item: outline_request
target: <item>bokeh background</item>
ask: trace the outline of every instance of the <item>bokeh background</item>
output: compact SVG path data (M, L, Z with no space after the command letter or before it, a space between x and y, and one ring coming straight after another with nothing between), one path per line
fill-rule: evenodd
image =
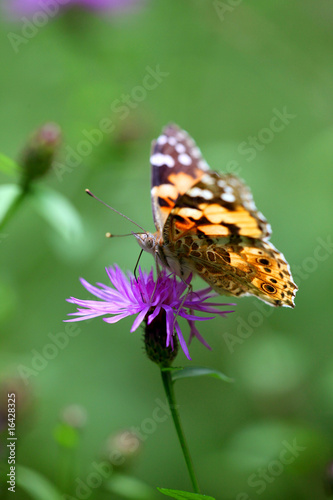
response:
M237 299L236 313L201 325L200 330L214 349L210 352L196 342L191 345L192 364L217 368L236 380L232 385L213 379L183 380L176 387L181 414L203 492L220 500L327 499L328 464L333 460L333 352L331 287L333 260L332 236L333 78L333 4L328 0L297 0L293 2L184 0L179 2L145 0L123 11L64 8L40 27L31 19L32 13L3 14L0 23L1 96L0 153L16 160L32 131L49 120L59 124L63 132L63 144L53 171L38 183L63 194L77 211L77 230L55 231L37 214L32 202L27 199L2 231L0 249L0 323L1 327L0 374L3 393L14 386L20 401L17 418L17 461L38 476L29 475L30 492L17 486L17 499L39 498L34 490L42 487L43 478L63 493L71 491L73 498L78 478L85 482L95 462L99 462L107 437L123 429L147 429L158 400L165 401L158 369L143 355L142 333L129 334L131 319L112 326L98 320L76 324L79 329L51 359L44 358L52 337L65 332L64 317L75 308L64 300L70 296L89 298L77 279L81 276L92 282L107 282L104 268L114 263L132 271L139 252L134 238L107 240L104 232L127 233L133 226L84 194L86 188L151 231L153 227L150 203L149 145L167 122L176 122L192 134L213 169L238 173L251 186L257 205L273 226L272 242L283 252L290 263L299 288L295 309L271 309L254 298ZM130 474L150 487L191 488L170 417L143 435L142 451L133 462ZM65 407L78 404L86 415L86 422L73 441L58 426ZM94 144L81 145L104 118L112 121L112 130ZM103 499L130 498L102 488L94 488L86 498ZM151 70L162 72L154 89L139 90ZM270 132L271 120L278 113L285 113L280 131ZM153 262L148 254L140 262L148 270ZM74 167L68 154L82 150ZM1 184L14 183L15 178L1 174ZM191 365L181 352L176 364ZM5 400L2 396L2 419L6 419ZM1 449L6 471L7 449ZM130 104L124 104L126 94L131 95ZM283 456L290 458L288 465L280 461ZM139 489L131 498L139 498Z

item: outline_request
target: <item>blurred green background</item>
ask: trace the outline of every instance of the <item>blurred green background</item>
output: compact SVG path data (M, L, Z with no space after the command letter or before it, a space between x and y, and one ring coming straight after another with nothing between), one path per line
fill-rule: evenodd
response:
M43 475L63 492L65 476L85 480L100 458L107 436L122 429L141 428L151 419L158 400L165 400L158 369L143 355L142 333L129 334L131 319L109 326L99 319L77 324L81 331L23 383L19 366L33 368L34 356L51 343L50 336L66 331L62 320L75 308L64 300L70 296L89 298L77 278L107 283L104 268L116 262L124 269L133 270L139 251L134 238L106 240L105 231L122 234L134 227L84 194L86 188L151 231L153 227L150 203L150 144L168 121L176 122L194 137L212 169L237 172L251 187L256 203L273 227L272 242L287 256L299 288L295 309L271 309L254 298L238 299L235 314L200 325L201 332L213 348L212 353L195 341L191 347L192 364L217 368L235 379L234 385L211 379L183 380L176 387L181 414L203 492L222 500L327 499L324 487L326 466L333 458L333 337L331 333L332 227L333 89L333 4L328 0L219 2L207 0L147 1L136 9L116 15L77 10L64 12L51 20L15 52L8 36L11 32L22 36L23 21L0 20L1 79L0 152L15 159L32 131L48 120L58 123L63 131L63 143L56 169L40 182L67 196L82 218L84 237L62 239L38 216L27 199L0 235L0 270L1 380L4 387L17 387L22 401L17 423L17 461ZM191 488L170 417L145 436L142 452L133 465L132 475L153 487ZM62 410L72 403L84 407L87 418L74 459L57 444L54 434ZM88 133L109 117L114 129L80 159L77 166L68 168L68 151L77 151ZM141 93L134 88L143 84L148 67L164 73L155 89ZM292 114L278 133L265 132L277 112ZM296 442L299 447L291 463L281 465L281 452ZM89 499L119 499L119 495L94 488ZM118 100L133 92L138 98L120 112ZM251 137L260 138L252 153L244 152ZM148 254L140 262L148 270L153 263ZM181 352L176 364L191 365ZM1 184L13 182L11 177L0 175ZM20 489L17 498L32 498ZM6 464L7 450L2 449L2 458Z

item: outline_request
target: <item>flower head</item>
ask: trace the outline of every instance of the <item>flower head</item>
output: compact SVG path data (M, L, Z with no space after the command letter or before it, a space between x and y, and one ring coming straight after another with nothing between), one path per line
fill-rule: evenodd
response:
M190 327L189 344L194 336L204 345L210 349L210 347L200 334L195 325L196 321L212 320L214 316L205 317L194 315L195 312L205 313L222 316L233 311L220 311L219 306L234 305L209 302L211 298L217 295L209 287L196 292L189 291L186 283L178 281L175 275L169 274L166 270L162 270L155 281L152 269L148 274L139 268L139 276L137 280L131 273L126 274L117 266L105 269L114 288L97 282L96 287L81 278L81 282L86 289L101 300L82 300L71 297L68 301L79 306L77 311L68 315L76 317L65 321L80 321L101 316L106 323L115 323L128 316L137 315L131 327L131 332L135 332L142 322L146 323L147 329L157 320L162 321L165 334L165 347L173 350L175 346L174 331L176 332L179 342L186 356L190 359L189 351L181 330L178 319L182 318L186 319Z
M33 132L21 154L20 163L22 170L22 177L21 181L24 188L27 188L32 181L45 175L52 167L52 165L57 154L61 143L61 129L56 123L45 123L45 124Z

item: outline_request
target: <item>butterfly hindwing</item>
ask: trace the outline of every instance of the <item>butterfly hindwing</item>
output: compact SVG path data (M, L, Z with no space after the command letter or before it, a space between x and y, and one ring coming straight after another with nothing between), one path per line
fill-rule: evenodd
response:
M294 307L293 300L297 287L293 282L289 267L284 257L271 243L244 237L218 238L204 238L197 235L188 235L175 242L173 253L177 255L176 259L182 262L184 267L201 276L217 293L237 296L253 294L272 305L282 305Z

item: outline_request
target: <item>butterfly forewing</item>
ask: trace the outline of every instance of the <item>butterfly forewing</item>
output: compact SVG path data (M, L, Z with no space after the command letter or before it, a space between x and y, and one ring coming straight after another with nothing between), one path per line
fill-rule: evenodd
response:
M153 213L156 229L162 232L164 224L167 218L179 197L187 191L204 173L209 167L203 158L199 149L192 138L184 131L180 129L175 125L169 125L163 129L161 136L153 143L150 160L152 171L152 188L151 192Z
M248 187L239 179L232 175L220 175L214 172L206 172L200 180L178 199L165 226L164 237L166 243L182 236L183 232L214 237L243 236L264 239L268 238L271 232L270 226L264 217L257 209L253 201L252 195Z

